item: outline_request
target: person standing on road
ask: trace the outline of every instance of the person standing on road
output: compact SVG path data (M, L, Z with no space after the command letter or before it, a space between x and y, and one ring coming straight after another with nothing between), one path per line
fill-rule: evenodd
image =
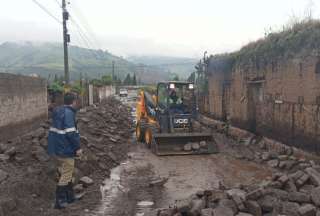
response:
M64 105L56 108L53 112L52 117L52 124L49 130L48 143L48 147L47 151L50 156L54 156L57 160L58 164L58 171L60 176L57 184L56 191L56 195L55 208L60 209L65 208L66 204L74 202L76 200L74 195L73 186L73 176L75 165L75 157L81 155L82 151L80 148L80 135L77 129L76 122L76 112L78 108L78 101L76 95L71 93L66 93L64 97Z

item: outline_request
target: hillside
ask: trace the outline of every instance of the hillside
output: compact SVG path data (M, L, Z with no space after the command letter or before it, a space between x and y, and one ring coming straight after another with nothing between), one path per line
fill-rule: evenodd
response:
M146 65L145 70L150 71L154 71L163 72L167 73L170 78L174 75L177 74L180 78L185 79L195 70L194 67L198 61L198 59L188 58L175 57L165 56L131 56L127 58L128 60L134 63Z
M61 44L53 43L35 43L31 42L15 43L7 42L0 45L0 72L4 72L24 74L33 74L35 73L45 78L52 77L56 74L59 75L63 75L63 49ZM112 74L112 61L115 61L115 73L123 79L127 73L134 73L137 69L136 65L120 57L115 56L106 51L98 50L91 50L74 46L70 46L69 49L71 79L78 79L82 72L84 77L86 75L90 78L96 78L106 74Z

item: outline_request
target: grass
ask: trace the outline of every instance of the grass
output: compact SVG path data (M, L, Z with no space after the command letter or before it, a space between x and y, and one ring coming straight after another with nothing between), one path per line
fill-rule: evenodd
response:
M282 30L277 32L272 32L268 34L263 38L251 43L250 43L243 47L238 51L231 53L219 55L211 56L212 68L224 72L230 71L236 64L243 65L255 63L255 66L262 67L273 61L280 59L284 60L295 57L302 58L306 56L311 55L313 51L320 52L320 20L307 19L295 23L291 25L284 26Z

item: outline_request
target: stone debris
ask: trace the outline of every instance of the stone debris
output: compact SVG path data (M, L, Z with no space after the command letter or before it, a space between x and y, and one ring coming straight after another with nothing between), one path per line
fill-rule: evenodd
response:
M5 215L51 215L51 208L47 208L48 203L52 203L56 184L57 171L54 158L50 158L46 152L47 144L48 129L50 126L50 120L42 124L39 128L19 137L6 141L1 141L0 146L0 216ZM99 187L99 185L93 183L102 181L110 174L110 170L127 158L128 149L133 131L132 119L130 109L113 98L110 98L98 105L87 107L78 113L77 118L77 125L81 135L81 147L83 150L83 157L76 158L75 183L74 190L82 196L86 191L88 186L95 187ZM98 192L97 195L90 195L90 199L97 202L101 198ZM10 201L12 198L17 198L16 202ZM14 202L17 208L12 208ZM30 206L36 206L36 208L30 208ZM10 214L6 211L10 209Z
M157 185L157 187L162 186L167 183L167 182L169 178L167 177L160 177L156 179L154 179L148 184L152 187L156 187Z
M92 179L86 176L85 176L81 178L79 182L83 184L83 185L87 187L93 184L94 182Z
M183 215L220 216L271 216L275 215L298 216L320 216L320 167L315 162L293 156L292 148L288 148L279 154L274 152L267 152L265 148L261 149L258 142L256 145L260 152L253 149L246 151L238 150L234 157L240 159L253 160L271 168L273 173L271 178L253 185L243 185L230 188L225 186L221 187L219 182L219 189L212 189L210 193L200 193L204 196L193 196L185 201L182 210L181 206L175 210ZM201 203L205 201L204 205L199 205L202 209L197 208L196 211L191 211L193 203ZM243 142L244 148L251 148L252 144L248 142ZM253 158L240 154L248 154L255 151ZM199 199L196 201L190 201L190 199Z
M8 173L0 169L0 183L1 183L7 179L9 175L8 174Z

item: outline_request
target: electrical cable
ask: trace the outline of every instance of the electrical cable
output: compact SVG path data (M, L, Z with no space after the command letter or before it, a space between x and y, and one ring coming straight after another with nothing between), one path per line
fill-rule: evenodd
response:
M32 0L37 6L38 4L38 8L39 7L51 17L60 24L62 24L62 22L56 17L45 7L37 1L36 0Z

